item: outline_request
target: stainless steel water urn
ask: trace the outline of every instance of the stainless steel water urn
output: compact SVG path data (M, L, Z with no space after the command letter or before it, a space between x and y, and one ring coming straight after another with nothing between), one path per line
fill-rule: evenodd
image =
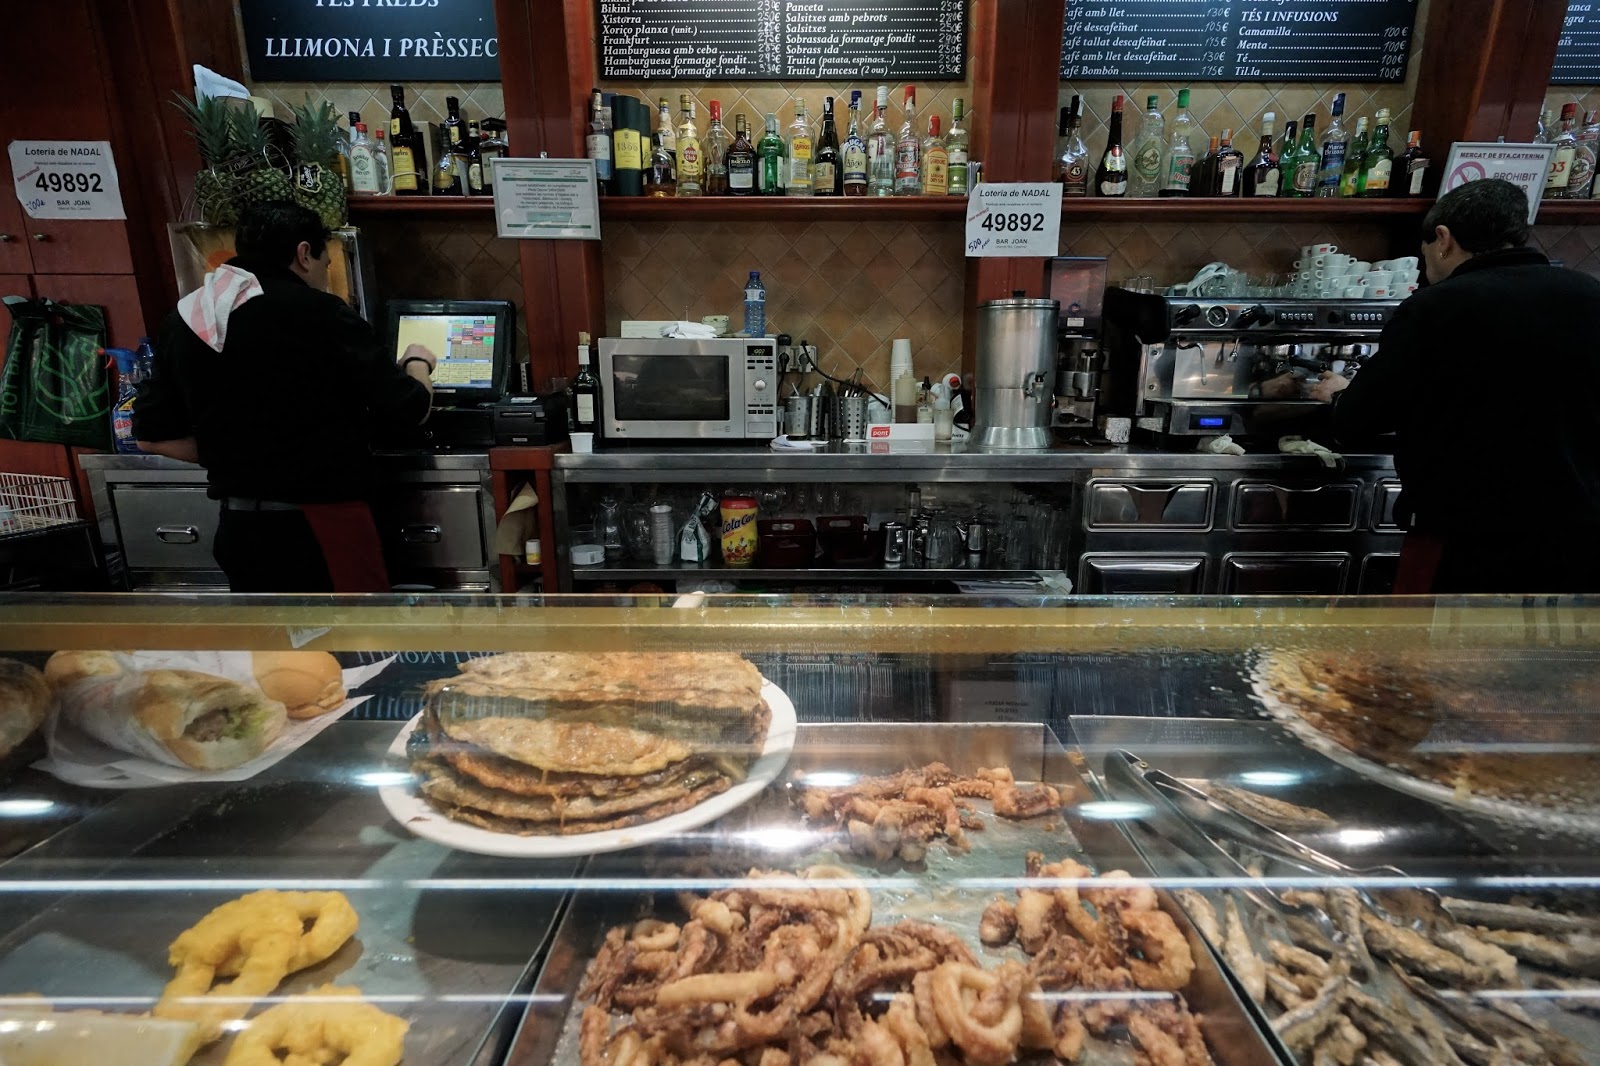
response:
M1058 300L1025 298L1019 290L1011 298L988 301L979 305L977 327L973 438L978 447L989 450L1039 450L1048 448L1057 343Z

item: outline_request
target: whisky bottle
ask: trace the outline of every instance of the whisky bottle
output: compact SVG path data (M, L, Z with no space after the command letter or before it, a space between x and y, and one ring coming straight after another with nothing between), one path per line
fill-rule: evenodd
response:
M1209 147L1202 157L1198 159L1191 173L1190 196L1207 197L1217 194L1214 187L1217 160L1220 144L1220 137L1212 136L1209 140Z
M840 153L834 115L834 97L825 97L821 135L816 149L813 173L813 192L819 196L836 196L842 194L842 171L840 163Z
M677 152L676 135L667 98L663 97L658 99L657 127L653 137L653 143L659 146L665 153L670 161L674 182L676 181L677 161Z
M600 90L594 89L591 96L590 115L586 140L586 155L594 161L598 188L601 194L610 194L613 174L612 159L612 137L609 118L603 103L603 96Z
M1391 180L1389 195L1402 198L1422 197L1427 171L1431 162L1423 152L1420 140L1420 131L1413 130L1409 132L1407 147L1396 165L1397 180Z
M1190 111L1190 89L1179 90L1176 113L1169 142L1162 186L1159 192L1162 197L1188 196L1190 192L1192 173L1195 161L1193 141L1197 128Z
M781 196L785 191L785 153L783 140L778 131L778 125L775 113L767 113L765 123L765 133L756 147L758 159L758 193L765 195Z
M1380 108L1375 115L1375 126L1357 183L1356 196L1361 197L1387 197L1392 178L1394 152L1389 143L1391 112L1386 108Z
M426 195L428 191L425 176L421 172L419 161L425 159L425 154L421 149L420 136L405 105L403 85L391 85L390 150L394 171L394 187L396 195Z
M1061 109L1059 117L1058 140L1058 180L1063 184L1063 197L1068 198L1079 198L1088 196L1089 162L1089 152L1080 135L1082 97L1074 95L1069 106Z
M859 132L859 109L861 94L860 90L852 90L849 108L849 124L847 136L841 150L841 175L842 194L846 196L866 196L868 188L868 167L866 145Z
M1212 196L1235 198L1242 194L1243 181L1241 172L1244 164L1243 154L1232 145L1233 129L1223 130L1216 155L1212 183Z
M618 93L613 99L612 114L613 174L614 191L621 195L636 196L642 193L642 174L647 158L637 124L637 115L645 109L643 103L625 94Z
M450 147L452 155L459 155L458 148L461 144L466 131L466 127L460 112L458 97L446 97L447 116L442 125L445 131L446 142Z
M1276 116L1274 112L1268 112L1263 116L1262 133L1257 152L1245 170L1243 196L1250 198L1279 196L1280 172L1277 158L1273 149L1273 135Z
M917 195L921 193L921 141L915 127L916 102L915 87L908 85L904 91L903 105L904 121L900 128L895 147L895 185L894 190L896 195Z
M470 196L486 196L486 185L481 150L482 137L477 123L469 122L462 143L463 176L466 194Z
M1097 196L1119 198L1126 196L1128 189L1128 163L1122 141L1123 133L1123 115L1124 97L1118 94L1113 102L1108 135L1108 142L1096 172L1095 187Z
M747 120L745 114L736 114L735 119L735 138L727 153L728 191L730 195L748 196L756 192L756 155L754 146L749 137Z
M969 157L969 133L962 124L965 113L964 98L957 98L953 101L951 127L946 138L949 174L948 191L950 195L965 196L969 194L967 168Z
M789 127L788 156L787 195L811 195L813 191L813 144L811 127L808 120L806 103L803 98L798 98L795 107L795 118Z
M712 99L708 105L710 117L706 142L705 173L705 190L707 195L726 195L729 191L728 159L729 141L726 129L722 123L722 114L720 102Z
M929 133L922 145L922 190L924 195L937 196L947 195L948 190L948 149L940 131L940 119L937 114L929 117Z
M438 128L433 183L433 195L460 196L465 194L465 187L462 178L462 168L453 148L448 127L442 124Z
M677 171L676 196L700 196L704 188L704 151L701 145L695 120L695 102L687 92L680 95L681 122L677 131Z
M351 192L357 194L376 194L380 192L379 176L375 152L367 137L367 125L358 122L354 129L354 136L350 146Z

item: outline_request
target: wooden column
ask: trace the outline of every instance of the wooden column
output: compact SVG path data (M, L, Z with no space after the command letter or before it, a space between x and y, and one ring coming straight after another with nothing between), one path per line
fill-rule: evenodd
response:
M503 45L500 59L509 138L514 156L584 157L584 103L594 67L591 4L585 0L496 0L497 33ZM576 344L580 331L598 337L604 328L600 247L597 241L520 241L524 317L527 328L532 379L536 390L545 388L552 377L572 377L576 372Z
M1546 93L1567 6L1566 0L1433 0L1429 9L1411 125L1420 130L1435 164L1432 180L1437 181L1453 141L1531 140Z

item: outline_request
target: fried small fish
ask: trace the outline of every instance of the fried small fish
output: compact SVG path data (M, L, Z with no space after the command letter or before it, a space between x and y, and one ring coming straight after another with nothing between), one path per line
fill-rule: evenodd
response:
M1396 926L1364 910L1361 917L1366 944L1373 953L1400 964L1414 973L1458 987L1480 988L1493 982L1495 976L1488 968L1470 962L1453 952L1437 946L1411 930Z
M1303 1052L1309 1050L1328 1027L1333 1024L1345 1000L1353 990L1345 964L1340 963L1335 966L1314 997L1273 1020L1271 1026L1291 1051Z
M1560 970L1579 977L1600 977L1600 936L1570 935L1563 941L1533 933L1483 929L1478 934L1479 938L1491 944L1501 947L1523 961L1548 968Z
M1395 966L1394 973L1414 995L1455 1021L1490 1048L1501 1048L1525 1062L1547 1062L1554 1066L1581 1066L1586 1060L1581 1048L1567 1038L1554 1032L1523 1013L1519 1017L1491 1007L1478 1006L1467 997L1456 995L1447 996L1424 981ZM1478 1057L1474 1048L1472 1053L1462 1051L1475 1061Z
M1565 992L1569 995L1553 999L1554 1004L1564 1010L1600 1015L1600 983L1578 980L1536 970L1526 972L1530 987L1543 990Z
M1315 953L1279 940L1268 940L1268 949L1274 961L1287 969L1309 974L1319 979L1325 978L1329 974L1331 967L1327 961Z
M1435 1061L1429 1044L1417 1030L1414 1019L1358 989L1352 989L1348 997L1347 1010L1351 1013L1353 1021L1365 1032L1371 1042L1382 1045L1382 1050L1369 1048L1367 1055L1376 1062L1398 1066L1402 1062L1414 1066L1430 1066Z
M1266 964L1256 953L1251 943L1234 899L1230 896L1225 899L1224 913L1225 933L1222 942L1223 954L1239 981L1254 1002L1261 1005L1266 1000Z
M1268 966L1265 975L1266 990L1270 996L1286 1009L1292 1009L1306 1002L1306 997L1292 976L1278 966Z
M1209 943L1216 945L1222 944L1224 937L1218 921L1216 910L1207 898L1195 888L1179 888L1173 893L1197 928Z
M1316 1045L1313 1057L1313 1066L1354 1066L1368 1042L1366 1036L1345 1015L1340 1014Z
M1362 925L1363 902L1355 890L1347 887L1331 887L1327 892L1328 911L1336 927L1345 935L1354 973L1364 977L1377 971L1366 943Z
M1600 933L1600 918L1572 915L1517 905L1493 903L1445 896L1442 901L1444 907L1457 921L1464 924L1499 929L1553 934L1570 933Z
M1519 984L1516 958L1501 947L1483 941L1466 928L1456 926L1451 928L1433 929L1429 934L1435 943L1456 953L1474 964L1488 968L1499 982L1506 986L1515 986Z
M1337 824L1331 816L1318 809L1296 805L1279 799L1236 787L1224 786L1204 781L1189 782L1236 812L1279 831L1289 833L1300 831L1333 829Z

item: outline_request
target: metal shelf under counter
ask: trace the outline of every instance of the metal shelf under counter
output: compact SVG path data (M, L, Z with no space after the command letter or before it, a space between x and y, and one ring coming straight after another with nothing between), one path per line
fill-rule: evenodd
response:
M573 582L721 579L729 580L816 583L856 582L861 584L924 582L1017 582L1044 587L1035 571L988 569L948 569L860 567L832 567L826 566L799 568L727 567L717 563L700 566L673 564L659 566L643 563L572 566Z

